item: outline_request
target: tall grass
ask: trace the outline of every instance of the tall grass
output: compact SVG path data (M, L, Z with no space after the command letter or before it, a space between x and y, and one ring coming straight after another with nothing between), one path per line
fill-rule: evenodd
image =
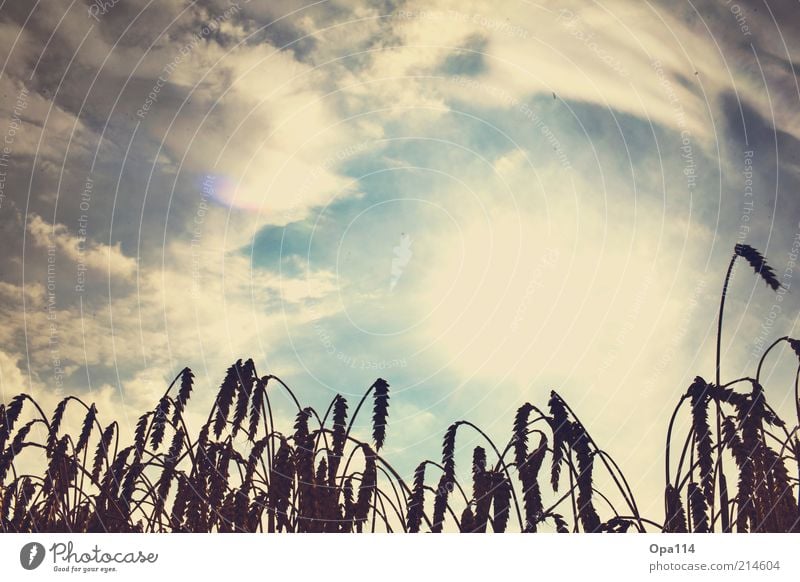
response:
M454 421L443 434L441 459L419 462L409 483L380 455L389 436L389 384L379 377L364 393L351 415L348 399L337 394L323 413L301 405L294 392L277 376L259 374L252 360L238 361L227 369L206 418L193 433L185 415L193 394L194 376L190 369L181 370L152 409L139 416L132 435L123 435L116 420L102 426L98 408L74 396L62 399L49 416L31 396L23 393L0 405L0 532L367 532L378 531L437 532L625 532L798 531L800 522L800 404L797 379L793 390L798 420L791 428L769 404L760 379L761 367L771 351L784 342L800 357L800 340L779 337L764 353L754 376L721 383L721 338L724 304L735 260L742 256L774 291L780 287L765 259L753 248L737 244L725 280L719 314L715 384L698 376L681 397L670 419L666 444L665 509L663 519L642 516L628 481L610 455L601 448L566 401L553 390L544 410L524 402L511 420L509 440L497 443L469 420ZM276 391L282 392L294 406L293 421L280 428L275 420ZM371 396L371 439L354 424ZM677 419L685 410L689 431L682 436L676 434ZM79 418L72 431L64 429L67 418ZM461 459L461 451L471 453L471 463Z

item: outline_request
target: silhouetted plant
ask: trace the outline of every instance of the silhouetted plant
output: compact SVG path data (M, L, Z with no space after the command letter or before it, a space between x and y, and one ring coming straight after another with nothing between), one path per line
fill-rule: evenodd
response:
M720 340L724 301L734 261L742 256L774 291L781 287L762 255L747 245L737 245L726 278L720 306L715 384L697 376L676 405L667 430L664 523L642 517L628 481L610 455L599 446L562 396L552 390L545 411L523 402L512 419L510 439L501 447L476 425L464 419L451 424L443 434L441 463L425 460L417 465L410 488L380 453L386 445L390 385L379 377L363 395L351 416L346 398L336 394L322 418L313 407L302 407L292 390L276 375L259 376L253 360L239 360L227 370L204 423L193 438L184 416L194 391L194 375L188 367L181 370L152 409L139 416L129 442L116 421L101 427L98 408L72 395L59 401L49 417L32 397L22 394L0 405L0 531L9 532L354 532L379 531L484 532L488 531L627 532L799 531L800 439L800 366L794 388L798 423L790 428L768 403L760 378L763 361L784 341L800 359L800 340L781 337L764 351L754 375L723 384L720 380ZM275 391L283 391L294 407L290 431L279 431L274 413ZM354 437L354 427L361 408L372 395L371 443ZM688 402L689 428L677 452L674 447L676 420ZM459 466L461 440L479 438L478 446L470 441L471 467ZM542 467L549 463L549 486L542 487ZM708 414L713 405L716 415L716 434ZM463 473L472 483L465 490L460 481ZM728 487L725 473L738 477ZM63 427L77 426L74 435Z

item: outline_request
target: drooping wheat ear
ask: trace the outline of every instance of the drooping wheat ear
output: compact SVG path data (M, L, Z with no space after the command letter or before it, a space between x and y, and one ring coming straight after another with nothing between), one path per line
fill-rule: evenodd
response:
M89 443L89 437L91 436L94 425L95 418L97 418L97 409L93 403L89 408L89 410L83 420L83 425L81 429L81 433L78 438L78 442L75 446L75 454L80 453Z
M29 520L31 513L28 509L29 505L33 499L36 489L32 481L29 477L23 477L19 482L16 488L16 499L14 511L11 521L11 531L24 531L23 524L25 520Z
M553 449L551 473L551 484L554 492L558 490L560 471L565 447L570 439L570 434L571 424L568 419L568 414L565 405L559 396L552 390L548 405L553 417L550 419L553 436Z
M484 448L480 446L476 446L473 451L472 468L473 479L486 471L487 463L486 452Z
M313 487L314 481L314 440L309 431L308 422L312 414L312 408L305 408L298 413L295 424L295 430L293 438L295 445L295 461L298 480L297 511L297 531L303 532L312 531L314 519L314 507L315 503Z
M285 438L281 437L281 442L273 462L272 478L269 485L269 499L270 507L275 513L278 531L282 529L289 531L290 523L288 515L295 475L295 467L292 452Z
M122 483L122 476L126 467L128 458L133 450L134 446L129 446L119 452L104 475L101 485L101 495L109 500L117 497Z
M764 513L763 501L766 496L765 485L763 431L763 420L765 408L765 403L763 389L757 382L753 382L753 388L746 405L737 409L737 418L741 427L742 445L746 454L747 461L740 471L740 490L747 492L747 497L741 496L739 511L745 514L749 527L749 531L756 532L761 524Z
M210 474L208 504L210 508L218 508L222 505L225 494L228 490L229 468L233 453L231 441L227 440L223 443L211 443L211 446L216 450L215 465Z
M194 375L190 368L186 367L180 372L180 386L177 398L174 399L175 407L174 405L173 424L177 425L181 417L190 398L193 387L193 383Z
M50 424L47 441L47 448L51 451L53 450L58 440L58 434L69 399L70 398L64 398L59 402L54 411Z
M216 515L217 521L217 530L221 533L229 533L235 530L236 517L235 514L235 506L234 502L235 490L233 489L225 495L221 501Z
M216 450L212 446L209 439L210 426L208 422L201 427L195 446L195 464L193 474L190 475L191 483L186 512L186 528L190 531L200 532L209 530L209 506L207 497L210 477L216 462Z
M5 481L6 475L10 466L11 462L10 455L7 455L5 451L0 451L0 481ZM6 530L4 525L4 521L0 515L0 532L5 532ZM4 499L2 496L2 489L0 489L0 499Z
M692 422L696 444L702 489L707 503L711 503L713 492L713 472L714 462L712 454L713 445L711 431L708 418L708 398L707 383L698 375L689 389L691 406Z
M120 500L125 508L126 514L129 510L130 506L136 486L137 481L142 474L145 467L138 457L134 457L133 461L129 466L122 484L121 496Z
M374 401L373 412L373 437L376 451L380 450L384 443L386 434L386 424L388 416L389 396L389 385L383 378L378 378L373 385L374 389L373 396Z
M328 485L328 465L326 457L323 455L318 464L315 479L315 488L317 496L317 505L318 527L319 531L337 531L337 519L334 487Z
M726 416L722 422L722 437L727 447L731 452L738 469L738 480L737 493L735 498L736 506L736 520L737 530L741 533L747 532L752 512L752 496L754 481L753 465L750 459L750 454L741 439L737 430L734 417ZM749 409L746 403L738 406L739 410Z
M455 445L457 430L461 422L456 422L448 427L443 439L442 454L442 461L443 473L438 483L434 499L434 505L432 529L432 533L440 533L443 527L449 494L454 485L455 479Z
M336 476L338 469L344 450L347 432L347 413L348 407L347 400L338 393L334 399L333 408L333 415L332 448L330 456L329 469L329 482L331 486L335 485Z
M295 422L293 439L295 444L296 466L299 482L299 484L312 484L314 476L313 473L313 460L314 446L313 439L309 433L308 422L312 414L311 408L306 408L298 412Z
M592 533L598 531L601 522L593 504L593 473L594 453L590 450L588 434L580 423L574 421L570 431L573 437L572 447L575 452L578 464L578 475L577 479L578 491L577 501L578 505L578 515L585 532Z
M96 448L91 476L94 481L98 480L104 460L108 465L109 452L109 448L114 435L116 424L117 423L113 422L107 426L103 432Z
M517 410L515 415L513 427L513 445L515 453L515 461L519 471L525 462L527 455L527 441L528 443L527 429L529 417L533 407L530 403L526 403Z
M56 524L59 517L60 510L65 508L69 501L68 496L69 488L77 473L77 465L68 453L69 437L65 435L57 444L55 450L48 466L48 473L43 486L43 490L47 495L44 508L47 522L46 528L60 527Z
M242 485L242 489L246 493L253 487L253 479L255 475L258 464L261 459L270 438L268 435L254 443L249 454L245 474Z
M23 522L30 514L28 510L29 505L33 500L34 495L36 492L36 487L31 478L26 476L21 478L16 489L16 501L14 513L12 519L12 529L16 531L21 531L20 526Z
M506 529L508 523L511 497L511 484L503 472L492 472L493 513L491 521L493 529L495 533L503 533Z
M2 452L8 439L13 431L14 426L20 415L26 395L21 394L14 397L6 408L4 408L2 416L2 422L0 422L0 453Z
M744 404L747 398L746 394L739 393L730 388L725 388L712 384L706 384L706 392L709 398L720 403L726 403L735 406L740 406Z
M753 268L756 273L760 275L765 282L773 291L777 291L781 285L776 276L773 269L768 265L764 256L754 248L745 244L737 244L735 247L735 254L746 259Z
M748 458L748 453L739 437L735 423L735 418L727 415L722 422L722 435L727 447L731 452L737 465L740 469L744 466Z
M255 441L258 430L258 426L261 419L261 413L266 397L266 390L268 381L268 377L256 378L251 401L249 422L248 429L248 437L251 442Z
M134 443L137 456L141 456L144 451L149 418L152 413L149 412L142 415L137 422L134 435Z
M183 428L179 428L174 435L166 458L164 462L164 466L158 486L156 500L156 513L160 513L164 508L174 475L176 467L182 451L184 438Z
M478 446L474 448L472 465L473 485L473 498L476 507L475 512L475 526L474 530L477 534L485 532L487 527L492 497L491 488L490 477L486 469L486 452L482 447Z
M422 461L415 470L412 490L409 496L406 524L407 529L409 533L418 533L421 525L424 509L424 489L425 471L426 463Z
M167 422L167 418L171 405L170 397L164 396L159 401L153 413L153 418L150 435L150 443L153 450L157 450L163 441Z
M248 359L242 366L237 369L238 377L238 384L236 404L232 421L231 435L235 437L242 425L248 413L248 407L253 389L253 385L255 381L254 371L255 367L252 359Z
M361 447L364 454L365 462L365 467L358 493L354 514L357 531L361 532L363 525L367 520L373 497L376 489L377 481L376 459L375 454L368 444L362 444Z
M57 476L60 471L60 467L67 454L69 443L69 437L65 436L57 441L56 445L52 451L45 478L42 484L42 494L49 495L53 491Z
M105 530L123 531L124 512L119 495L125 464L129 455L133 450L132 446L122 450L106 472L102 480L100 494L97 501L98 510L98 519Z
M248 514L248 522L252 532L259 531L259 527L261 523L263 512L267 506L268 500L268 493L262 491L256 495L250 506Z
M709 533L709 526L707 512L707 503L703 492L699 486L693 482L688 483L688 492L689 506L692 518L693 526L692 532L697 533Z
M12 499L16 494L16 490L18 481L15 481L5 487L5 491L0 487L0 532L6 533L10 530L7 525L10 520L10 512Z
M179 472L176 474L177 482L177 490L175 499L172 505L170 520L175 531L183 531L182 526L191 494L190 489L191 483L184 473Z
M249 519L250 500L248 495L243 493L242 488L237 488L232 485L224 503L225 511L225 518L228 522L228 526L232 532L254 532L255 528L250 524Z
M345 532L351 532L353 528L353 524L355 508L352 479L349 475L345 480L344 485L342 490L344 519L342 531Z
M447 480L451 482L455 480L455 457L454 457L456 437L457 430L461 423L462 422L456 422L449 426L443 439L443 446L442 463Z
M12 447L11 451L4 450L6 443L12 432L22 410L22 404L25 399L25 395L21 394L12 399L7 408L3 410L3 421L0 425L0 484L4 480L15 454Z
M547 449L547 439L545 435L541 434L539 444L535 450L529 454L520 472L521 480L523 484L523 493L526 521L524 532L535 533L537 530L537 525L542 519L543 506L540 487L538 482L540 470L544 460Z
M796 502L793 497L793 492L787 469L782 457L769 446L763 446L764 469L766 478L766 517L761 531L777 533L791 531L798 517Z
M433 514L431 528L431 533L442 533L447 507L449 492L453 482L448 479L446 474L442 474L438 482L434 497Z
M17 432L9 447L6 451L0 451L0 483L3 482L13 460L20 452L31 428L36 421L32 420L21 427Z
M528 425L530 414L534 408L531 404L526 403L518 409L515 416L513 430L513 445L519 480L522 486L526 518L524 532L532 533L536 531L536 525L539 520L539 515L542 509L541 502L541 496L538 484L538 472L544 457L544 452L546 448L546 440L542 434L544 446L543 451L541 442L536 455L532 455L533 458L529 458L527 445L528 437Z
M666 515L663 531L666 533L687 533L686 514L678 491L672 484L668 484L665 493Z
M227 419L237 390L238 384L239 368L243 365L240 358L236 363L228 368L227 372L218 392L215 403L216 409L216 414L213 428L215 436L219 438L223 431L227 423Z
M184 474L187 480L185 519L184 525L187 531L205 531L208 527L209 519L209 511L216 511L216 508L210 508L208 499L210 474L213 470L214 458L216 454L208 443L202 447L195 446L195 465L187 472L178 472Z

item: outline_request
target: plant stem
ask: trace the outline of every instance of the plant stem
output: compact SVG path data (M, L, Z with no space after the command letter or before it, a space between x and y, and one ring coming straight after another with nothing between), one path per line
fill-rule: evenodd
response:
M727 293L727 289L735 262L738 255L734 253L729 264L723 286L720 303L720 307L718 317L718 325L716 345L716 369L715 382L717 386L720 386L721 351L721 338L724 307Z
M721 339L725 300L733 268L738 254L734 253L730 261L726 274L721 295L716 343L716 361L715 380L716 386L720 386L721 382ZM726 482L722 465L722 449L720 448L718 453L717 462L718 475L722 491L721 494L727 498L726 486L722 485ZM721 435L721 410L719 402L715 401L717 433L717 442L720 443ZM729 527L729 516L727 511L723 511L721 516L722 520L722 531L728 531ZM713 488L716 484L716 479L712 486L711 514L713 517L714 499L714 495ZM725 503L728 499L724 499L720 502Z

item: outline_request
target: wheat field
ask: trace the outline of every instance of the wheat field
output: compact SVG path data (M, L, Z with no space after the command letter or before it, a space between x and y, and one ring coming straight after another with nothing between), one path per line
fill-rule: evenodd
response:
M761 253L741 243L735 247L721 293L714 382L696 376L672 410L664 450L664 515L642 516L628 480L610 454L600 447L566 401L554 390L545 406L522 403L510 423L511 433L506 443L496 443L475 424L461 419L444 430L441 459L421 461L407 482L384 456L389 414L389 382L378 377L352 409L346 398L338 394L324 411L302 406L294 391L275 375L260 375L253 360L237 361L227 369L205 423L192 432L185 416L192 401L194 374L186 367L175 378L153 408L140 416L132 435L122 434L119 421L100 418L96 406L72 395L60 401L53 411L44 411L33 396L21 393L0 406L0 532L505 532L795 532L800 530L800 403L797 380L792 388L797 417L788 422L775 412L760 382L761 366L774 348L784 342L800 357L800 340L778 337L762 356L754 376L721 381L720 342L727 289L736 260L745 260L773 292L781 286ZM279 426L273 404L278 392L295 406L294 425ZM457 440L466 433L479 444L472 447L471 466L456 466ZM365 405L372 410L369 435L353 428ZM684 414L691 420L686 434L676 434L677 419ZM64 430L66 416L82 417L78 431Z

